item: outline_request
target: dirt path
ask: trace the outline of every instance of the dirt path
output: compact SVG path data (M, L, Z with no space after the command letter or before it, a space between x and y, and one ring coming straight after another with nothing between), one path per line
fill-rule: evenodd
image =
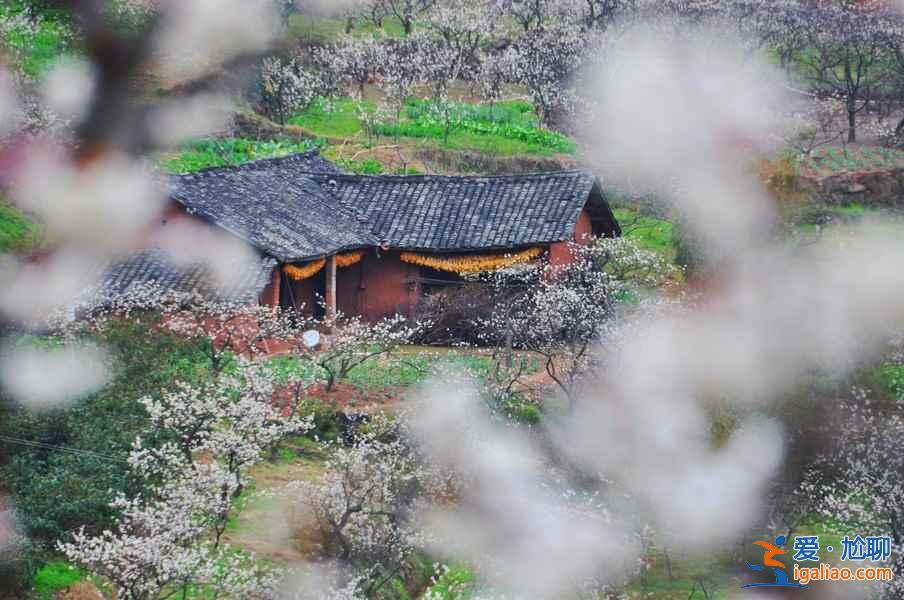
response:
M279 494L292 481L317 480L324 472L324 455L310 444L303 447L289 448L283 453L300 450L302 454L295 458L282 458L275 463L265 462L255 467L250 473L256 484L246 503L240 508L238 516L233 519L223 537L224 542L251 552L259 556L285 563L300 561L306 558L297 546L293 537L294 526L291 499Z

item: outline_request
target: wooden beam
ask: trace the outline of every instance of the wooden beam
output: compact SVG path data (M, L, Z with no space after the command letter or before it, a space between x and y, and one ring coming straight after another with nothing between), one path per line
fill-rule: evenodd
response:
M326 317L329 322L333 322L337 315L337 269L336 256L334 255L327 258L326 271L325 300Z
M276 310L280 306L281 284L281 273L282 267L278 263L274 268L271 274L271 281L269 287L269 297L265 298L265 302Z

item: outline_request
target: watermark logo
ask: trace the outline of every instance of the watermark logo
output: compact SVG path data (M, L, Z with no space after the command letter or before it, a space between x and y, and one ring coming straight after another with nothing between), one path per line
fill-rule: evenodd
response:
M864 536L858 535L852 538L846 535L841 541L840 555L840 566L832 565L821 561L820 554L823 550L830 554L836 553L836 548L830 545L822 548L819 536L798 536L794 539L792 560L794 561L792 576L789 580L786 566L775 558L787 553L783 548L786 542L785 536L776 537L774 544L763 541L757 541L753 543L764 550L762 564L745 563L750 571L761 572L771 569L774 582L746 584L742 588L772 587L806 589L811 581L848 581L858 582L891 581L894 577L893 570L887 566L847 566L848 563L887 563L891 555L892 543L890 536Z
M799 584L794 581L789 580L784 563L778 561L775 557L785 554L785 550L782 549L786 540L784 536L778 536L773 544L762 540L754 542L754 545L761 547L764 551L762 564L756 565L750 563L746 563L749 569L756 572L760 572L771 567L775 581L773 582L761 583L753 583L742 586L742 588L774 587L789 588L797 588L806 589L806 585Z

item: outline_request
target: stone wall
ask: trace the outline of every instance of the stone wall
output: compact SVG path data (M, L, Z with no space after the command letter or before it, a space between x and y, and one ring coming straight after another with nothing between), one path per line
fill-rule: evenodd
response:
M854 202L877 207L900 208L904 207L904 167L879 171L858 171L818 178L800 178L799 185L800 191L811 197L813 201L831 204L846 204Z

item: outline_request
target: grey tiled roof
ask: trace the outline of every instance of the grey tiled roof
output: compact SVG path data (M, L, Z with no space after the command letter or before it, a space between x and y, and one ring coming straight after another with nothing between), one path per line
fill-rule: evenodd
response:
M194 172L194 174L211 173L239 170L243 172L256 171L266 171L281 170L285 172L334 174L342 174L343 172L337 165L323 157L316 148L305 152L293 154L281 157L263 159L228 167L215 167L204 169Z
M501 177L381 176L363 176L343 174L314 150L303 154L177 176L172 187L172 196L191 213L210 221L244 239L263 252L284 262L300 262L342 251L385 243L394 248L446 252L510 248L572 239L579 214L589 201L595 200L594 213L605 234L618 234L618 226L592 173L579 170Z
M585 171L575 170L541 174L493 177L387 176L310 175L326 190L334 194L346 209L360 216L379 240L397 248L448 252L513 247L562 241L573 237L578 216L587 203L597 182L594 175ZM610 228L614 233L618 229L613 217Z
M210 169L173 177L170 196L184 206L189 213L214 223L248 242L263 252L285 262L294 262L318 257L344 250L374 245L375 241L363 225L306 175L311 172L338 176L339 169L313 150L303 154L258 161L239 166Z
M123 260L110 265L102 271L100 280L89 300L90 304L105 304L114 298L127 296L140 290L144 294L163 295L170 292L198 293L206 297L243 303L253 303L269 282L273 269L277 263L275 259L264 256L252 263L243 264L237 267L230 280L225 286L216 284L212 278L209 268L202 263L183 267L174 264L161 249L149 249L132 254Z

